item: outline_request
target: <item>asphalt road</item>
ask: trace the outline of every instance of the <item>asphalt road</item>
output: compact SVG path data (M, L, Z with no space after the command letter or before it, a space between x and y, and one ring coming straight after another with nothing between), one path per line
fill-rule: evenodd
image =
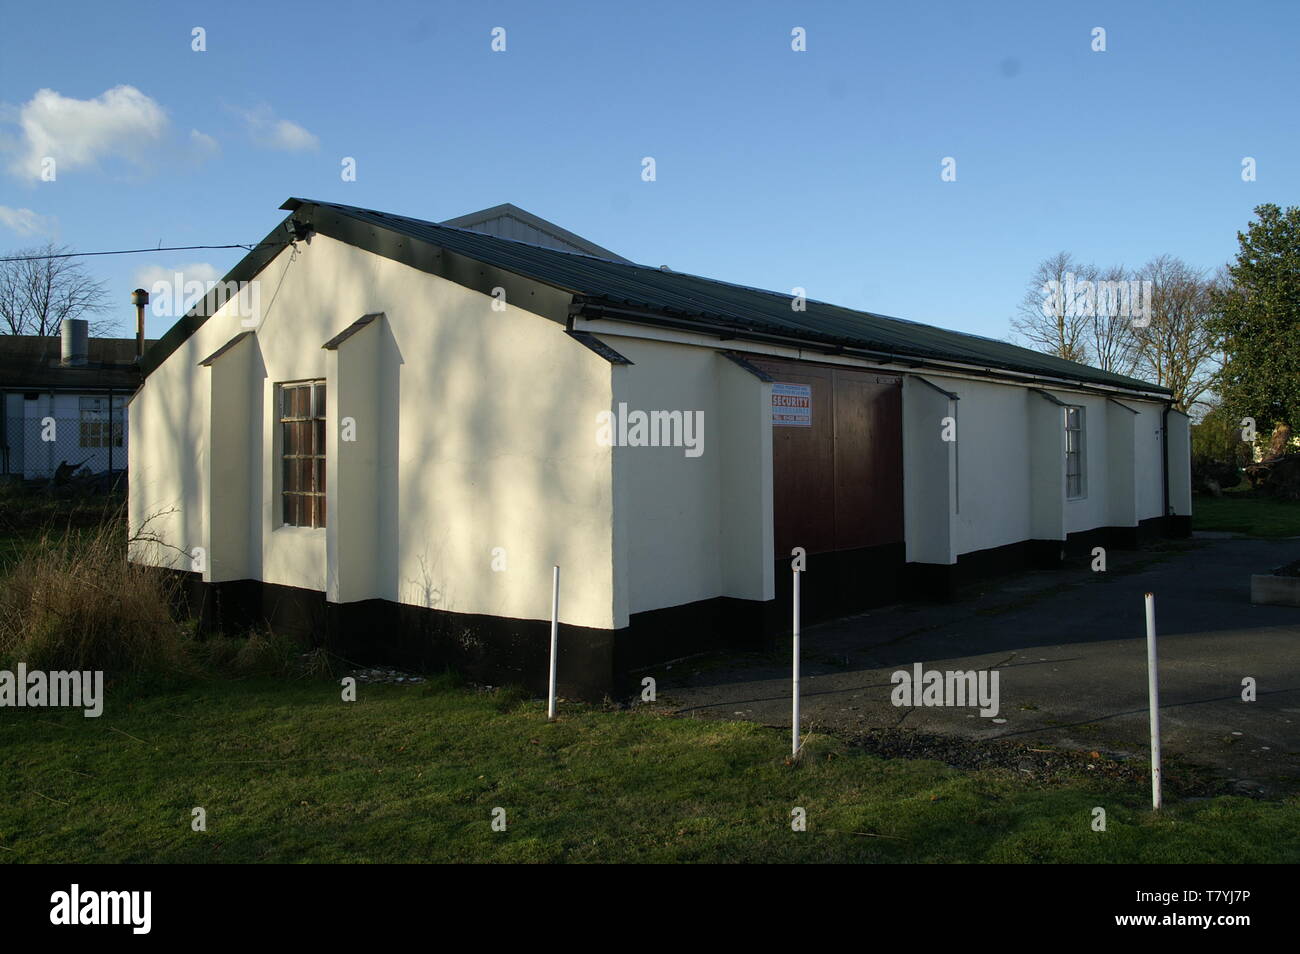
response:
M964 593L955 603L898 605L807 628L803 634L801 693L804 724L840 730L899 727L979 739L1005 738L1035 745L1102 751L1114 757L1148 758L1148 720L1144 593L1156 594L1163 749L1246 785L1300 777L1300 609L1250 604L1249 577L1300 557L1300 538L1276 542L1208 536L1128 553L1110 551L1107 573L1092 572L1086 565L1001 578ZM686 716L746 719L777 726L790 726L790 662L788 653L695 658L660 672L660 700ZM894 706L892 674L920 662L926 670L998 670L1000 710L996 717L981 717L976 708ZM1257 701L1242 701L1243 678L1256 680Z

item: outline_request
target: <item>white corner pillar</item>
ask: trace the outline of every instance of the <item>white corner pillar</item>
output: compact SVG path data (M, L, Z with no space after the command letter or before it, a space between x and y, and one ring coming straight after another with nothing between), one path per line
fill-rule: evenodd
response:
M1114 399L1108 399L1106 403L1107 477L1107 522L1111 527L1136 528L1139 522L1138 511L1139 490L1137 464L1138 458L1138 439L1137 422L1140 416L1137 411Z
M710 426L719 450L721 579L723 596L767 602L775 597L773 485L773 454L771 412L771 377L746 362L718 353L718 422Z
M958 396L919 376L906 374L903 379L904 523L906 563L950 565L956 562L953 523L957 508L960 425L958 418Z
M382 314L365 315L323 346L327 352L326 403L326 601L343 604L378 596L380 517L379 468L382 428L398 426L396 421L380 421L380 349L384 318Z
M1028 452L1030 468L1030 533L1033 540L1065 540L1066 458L1065 404L1046 392L1031 388L1025 393L1028 404Z
M1166 415L1166 433L1165 452L1167 456L1167 466L1169 497L1169 515L1188 516L1192 515L1192 503L1190 461L1190 418L1182 412L1170 407Z
M261 383L258 376L257 341L255 334L245 331L234 338L199 365L209 376L208 432L205 483L205 545L203 578L206 583L252 578L252 522L260 512L260 499L255 501L252 459L255 446L260 448L260 430L254 431L254 417L260 405Z

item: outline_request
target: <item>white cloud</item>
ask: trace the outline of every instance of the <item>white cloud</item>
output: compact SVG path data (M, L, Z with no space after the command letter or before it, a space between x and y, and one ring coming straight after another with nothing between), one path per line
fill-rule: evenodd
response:
M286 119L277 119L270 106L262 105L253 109L243 110L235 110L244 120L250 136L256 145L266 148L288 151L313 150L319 148L319 138L297 123Z
M222 273L214 266L208 263L191 263L168 266L158 265L148 265L137 270L134 275L135 287L146 289L151 295L150 308L154 315L161 317L179 317L216 282L221 279Z
M189 135L189 149L191 156L200 160L206 159L214 156L221 151L216 138L192 128Z
M278 120L275 124L271 139L275 148L290 150L315 149L319 147L319 141L317 137L298 124L288 120Z
M29 236L33 235L52 236L57 233L57 221L52 217L43 216L28 208L13 208L5 206L0 206L0 224L21 236Z
M82 100L64 96L52 89L41 89L17 111L17 123L21 131L17 156L10 164L11 172L23 177L39 179L44 157L54 158L59 173L72 169L94 166L106 158L120 158L140 167L161 141L168 124L166 112L156 101L132 86L119 85L92 99Z

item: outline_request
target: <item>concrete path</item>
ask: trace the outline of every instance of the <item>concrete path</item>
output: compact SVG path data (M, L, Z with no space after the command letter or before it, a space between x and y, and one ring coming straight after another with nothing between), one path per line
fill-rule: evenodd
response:
M1131 553L1110 551L1106 573L1093 573L1084 565L993 580L962 595L957 603L898 605L812 627L803 633L802 702L804 724L846 730L899 727L981 739L1008 738L1029 744L1106 752L1111 755L1146 759L1148 735L1144 592L1156 593L1164 749L1233 779L1300 779L1300 609L1250 605L1249 577L1300 557L1300 538L1275 542L1207 535ZM748 719L771 725L790 726L789 653L686 660L660 673L660 699L687 716ZM976 708L894 707L891 674L919 663L936 670L998 670L1001 721L979 716ZM1259 701L1242 702L1242 679L1254 677Z

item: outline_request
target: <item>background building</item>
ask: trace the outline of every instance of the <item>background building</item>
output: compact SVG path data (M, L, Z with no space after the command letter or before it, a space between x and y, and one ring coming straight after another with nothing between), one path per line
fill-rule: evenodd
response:
M65 319L62 336L0 335L0 473L32 479L53 477L60 464L97 473L126 469L128 440L125 409L127 400L140 383L136 339L88 338L86 320Z

